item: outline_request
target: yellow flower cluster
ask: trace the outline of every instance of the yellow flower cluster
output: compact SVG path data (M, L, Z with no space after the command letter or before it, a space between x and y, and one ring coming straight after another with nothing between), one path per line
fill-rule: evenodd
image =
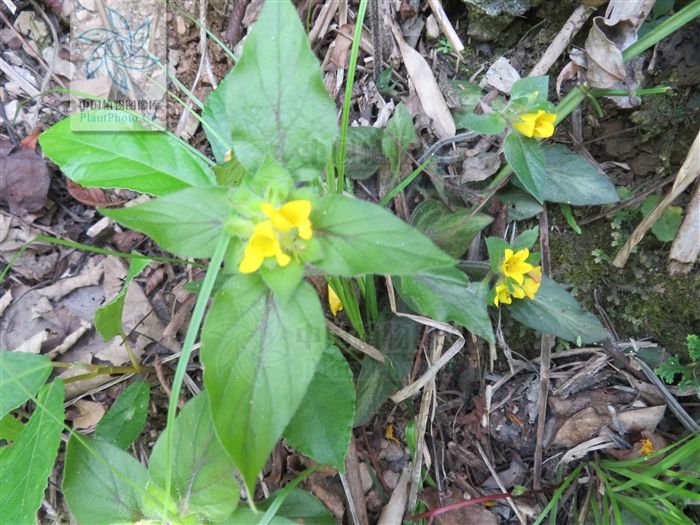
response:
M500 304L512 304L512 298L521 299L525 298L534 299L540 287L542 274L539 266L534 266L526 261L529 256L529 250L525 248L515 252L509 248L504 251L504 259L499 268L502 278L496 283L494 302L495 306L500 306Z
M295 200L286 203L278 208L268 202L261 205L261 210L268 219L254 226L252 234L244 251L244 255L239 267L240 273L252 273L258 270L266 258L274 257L281 268L287 266L291 260L291 256L283 249L294 241L294 228L298 237L303 240L310 240L313 234L310 218L311 202L307 200Z
M549 113L539 109L536 113L524 113L517 116L519 120L512 123L513 127L522 134L528 137L547 138L552 136L555 130L554 123L556 119L556 114Z

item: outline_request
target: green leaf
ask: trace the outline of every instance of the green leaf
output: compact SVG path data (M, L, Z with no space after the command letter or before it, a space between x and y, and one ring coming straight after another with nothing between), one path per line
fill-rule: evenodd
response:
M471 111L483 97L484 93L477 83L474 83L463 80L450 80L449 83L454 90L458 97L460 106L465 110Z
M515 187L511 187L498 193L498 198L506 205L508 212L508 221L517 221L527 219L535 216L543 211L543 207L533 198L525 192Z
M553 334L570 342L576 342L580 336L580 344L588 344L603 340L608 336L607 332L595 316L584 310L561 285L543 275L541 286L534 299L515 300L507 308L513 318L532 329Z
M457 112L454 116L457 129L470 129L482 134L489 135L499 135L505 128L506 122L500 114L495 112L483 114L476 114L472 112Z
M507 160L514 172L518 180L522 185L538 202L543 203L544 182L546 175L545 157L540 145L536 139L526 138L517 133L513 132L506 137L504 144L504 153Z
M161 196L194 186L209 186L216 183L214 174L204 161L197 157L181 142L167 134L148 131L139 123L127 120L119 124L113 123L109 125L123 126L122 130L114 132L77 132L70 130L81 118L100 118L103 114L110 115L122 113L109 110L74 114L60 121L39 136L39 142L45 155L58 165L68 178L85 187L122 188Z
M232 148L236 157L250 173L254 173L267 156L271 156L284 166L299 180L308 180L318 176L329 158L338 130L335 104L325 89L318 60L310 48L306 33L294 6L290 0L265 2L257 21L246 39L241 58L215 91L209 95L202 114L206 132L217 160L221 163L227 150Z
M263 266L260 270L261 277L267 286L284 301L288 300L292 295L303 278L304 268L302 264L296 260L292 260L286 267L275 267L271 268Z
M78 522L93 525L121 523L132 523L142 518L141 498L146 489L148 474L145 467L129 454L111 444L91 439L73 432L67 446L62 487L63 494L71 512Z
M201 520L223 522L236 509L240 496L240 488L235 475L235 467L216 437L206 394L202 393L189 401L176 418L173 430L173 466L172 491L171 496L176 502L179 515L184 517L193 514ZM157 440L152 452L149 465L150 481L162 489L166 486L165 476L167 469L167 436L171 429L166 429Z
M320 200L311 217L315 235L319 242L323 256L315 265L330 274L350 277L360 274L385 274L400 275L414 273L428 268L454 265L455 260L440 250L424 235L408 225L389 212L374 204L353 198L339 195L328 195Z
M570 204L560 203L560 209L567 223L572 229L576 233L580 235L582 231L575 218Z
M674 206L668 206L662 213L651 228L652 232L659 241L664 242L670 242L674 240L682 222L682 208ZM642 204L641 209L642 213L646 216L656 207L660 198L658 195L649 195Z
M137 380L126 388L119 396L105 415L98 423L95 429L95 437L103 441L114 445L122 449L127 449L135 440L143 430L147 416L150 394L150 386L146 381Z
M216 177L217 185L228 187L237 187L248 173L246 171L237 159L233 158L229 161L225 161L220 164L215 165L213 169Z
M553 144L543 144L540 149L544 155L546 167L544 174L536 180L543 199L549 202L562 202L576 206L605 204L619 201L619 197L615 187L603 172L586 158L571 151L563 145ZM534 141L534 139L524 139Z
M150 259L134 255L131 258L129 267L121 289L111 300L97 309L95 313L95 327L105 341L108 341L115 337L122 335L122 320L124 304L128 288L131 284L134 278L140 274L149 263Z
M191 188L132 207L119 209L100 209L101 213L115 220L126 227L142 232L154 239L163 249L182 257L205 258L211 257L226 218L234 212L229 200L227 189L218 187L209 188Z
M355 407L355 391L352 372L346 360L337 348L330 346L325 350L304 398L300 406L284 432L285 437L292 446L319 463L333 466L341 472L345 470L344 461L351 436Z
M336 525L337 521L318 498L307 492L298 488L294 488L287 495L277 511L275 519L280 518L285 518L295 524L314 525ZM281 491L272 494L272 495L260 505L260 509L267 509ZM236 523L249 523L243 520L240 520Z
M538 76L536 77L529 77L521 78L512 85L510 95L512 101L526 97L532 97L531 104L536 105L539 103L548 101L547 100L549 85L549 76Z
M488 290L485 284L479 283L470 283L466 275L457 268L451 267L424 271L413 275L401 277L397 282L397 291L401 297L411 309L430 318L445 322L454 321L471 332L491 342L495 341L493 330L487 309L487 300Z
M494 220L491 216L481 213L472 214L471 210L457 207L453 211L439 201L432 199L428 199L419 205L414 211L411 221L413 225L424 233L449 255L458 258L466 252L475 236Z
M377 128L366 126L360 126L356 127L349 127L347 136L345 166L346 174L349 178L357 180L363 180L368 178L375 174L385 160L382 150L382 144L383 130Z
M51 373L52 367L50 360L42 355L19 352L4 351L0 350L0 417L4 416L11 410L21 405L37 393Z
M515 240L512 245L512 250L516 252L524 248L526 248L531 251L537 240L539 236L539 228L540 227L536 226L521 233Z
M306 281L299 284L289 301L283 301L266 287L259 276L239 274L231 278L216 295L206 320L202 333L201 359L205 369L204 379L218 436L241 473L250 491L269 454L303 399L325 346L325 324L320 303L312 287Z
M16 440L23 429L24 429L25 425L11 414L7 414L0 419L0 439L12 442Z
M390 159L392 173L396 173L409 148L418 141L413 122L413 118L403 103L399 103L396 107L392 116L388 122L382 138L382 150L385 156Z
M392 394L404 386L410 372L415 356L420 329L420 325L406 318L394 317L390 319L383 319L377 325L370 339L370 343L383 353L386 360L382 363L368 356L363 357L362 368L357 381L357 402L354 426L366 424L378 409L388 398Z
M37 397L38 404L34 412L15 442L0 457L0 471L2 475L2 490L0 490L0 504L2 523L13 524L36 523L36 511L41 505L47 485L58 451L63 423L63 411L64 391L63 382L58 379L47 385L43 386Z
M511 247L507 241L497 237L489 237L485 240L489 257L489 261L493 272L499 272L499 266L504 257L505 250Z

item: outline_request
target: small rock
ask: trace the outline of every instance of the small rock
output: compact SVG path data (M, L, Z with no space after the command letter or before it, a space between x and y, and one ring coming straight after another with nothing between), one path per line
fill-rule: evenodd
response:
M183 35L186 33L187 29L184 21L182 17L178 16L176 18L176 22L177 30L178 34Z
M531 8L540 4L542 0L463 0L465 4L478 8L490 17L496 17L501 15L518 16L522 15Z
M373 481L368 467L366 463L359 463L359 470L362 488L364 493L366 493L371 489L373 485Z
M521 78L519 74L505 57L500 57L487 71L480 83L480 87L484 89L492 87L503 93L509 93L513 84Z
M431 14L427 19L425 28L426 30L426 37L430 40L436 40L440 35L440 29L437 21L434 15Z

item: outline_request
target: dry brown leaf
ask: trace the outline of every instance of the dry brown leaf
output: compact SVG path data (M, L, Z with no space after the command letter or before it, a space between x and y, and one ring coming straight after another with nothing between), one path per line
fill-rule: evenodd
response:
M24 342L13 350L15 352L21 352L37 354L40 353L42 345L48 338L50 334L50 329L43 329L37 333Z
M611 422L611 417L607 414L600 414L592 406L578 412L565 421L556 434L553 443L556 446L571 448L597 435L601 428L607 425Z
M44 206L49 188L50 178L46 162L35 150L22 147L13 151L7 147L8 140L0 137L0 141L7 143L0 150L0 162L3 174L0 178L0 200L8 204L12 214L38 211Z
M433 525L498 525L499 520L495 514L481 505L467 505L439 515L434 518ZM432 488L424 490L420 493L421 499L427 503L428 508L432 510L443 506L464 500L454 493L450 494L451 489L447 489L447 493L441 499L436 490Z
M500 158L498 154L494 152L484 152L471 157L466 158L463 164L463 173L461 179L462 182L472 182L484 180L498 171L500 164Z
M66 182L68 191L72 197L84 205L92 207L102 207L110 203L107 200L104 191L99 188L86 188L66 178Z
M685 212L685 216L671 247L669 258L669 269L671 273L688 273L697 259L700 252L700 179L696 183L694 192L690 202L686 208Z
M395 24L392 24L392 31L397 42L410 79L413 84L425 113L431 120L432 127L437 137L441 139L454 136L456 128L453 118L437 82L429 65L420 53L406 44Z
M105 408L101 403L85 400L77 400L74 405L79 411L79 416L73 420L73 427L79 430L84 430L93 427L101 420L105 413Z
M657 406L627 411L619 414L616 417L615 423L623 426L618 430L628 433L638 432L642 431L653 432L665 414L666 405L661 405Z
M12 295L12 290L8 289L3 295L0 299L0 316L3 316L2 315L6 309L11 303L13 298Z

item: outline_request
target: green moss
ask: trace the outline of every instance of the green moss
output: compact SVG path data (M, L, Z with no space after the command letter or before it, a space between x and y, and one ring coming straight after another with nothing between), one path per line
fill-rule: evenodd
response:
M651 337L672 353L683 353L687 334L697 332L700 322L700 309L698 305L700 294L700 273L671 276L666 271L668 246L657 242L653 237L645 238L632 255L623 269L617 269L610 263L619 249L612 244L622 245L619 233L615 235L609 224L603 220L592 224L584 229L583 235L577 235L572 232L552 232L550 242L552 267L555 279L565 285L571 285L571 293L590 310L595 312L593 292L598 289L601 302L621 339Z

